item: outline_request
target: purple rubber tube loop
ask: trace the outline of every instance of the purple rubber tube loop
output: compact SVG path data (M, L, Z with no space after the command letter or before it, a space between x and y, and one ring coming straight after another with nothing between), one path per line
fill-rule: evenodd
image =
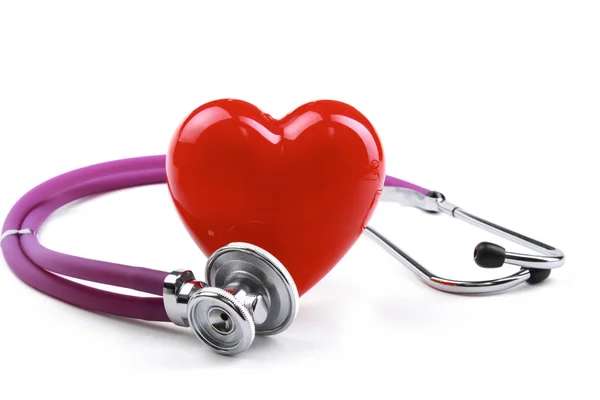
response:
M87 310L124 317L155 321L170 321L164 309L162 298L129 296L101 290L79 284L53 274L32 262L23 251L20 242L24 237L8 236L2 242L2 251L7 263L15 275L31 286L53 297ZM3 232L12 229L23 229L27 228L23 223L29 212L37 206L56 194L56 187L76 186L86 181L97 177L121 172L148 169L164 168L165 156L151 156L103 163L87 167L61 175L42 184L33 189L20 199L10 211L3 226Z
M46 270L59 274L80 279L109 285L122 287L161 296L163 289L163 282L168 273L163 271L125 265L73 256L50 250L43 246L34 235L26 235L21 238L21 246L33 263L43 266ZM88 196L135 186L165 183L166 179L164 168L145 171L118 174L88 182L61 194L43 203L29 213L22 224L37 232L46 219L55 211L61 207L71 202Z
M122 317L153 321L170 321L165 311L162 298L155 297L145 298L123 295L88 287L57 276L31 263L20 248L17 237L12 236L4 239L2 247L5 259L12 267L15 274L23 281L36 289L45 293L50 296L83 309L94 312Z
M76 278L117 286L126 287L158 295L162 294L162 285L166 272L76 257L52 251L42 246L34 235L25 235L21 237L13 236L6 237L2 244L2 250L9 266L18 277L31 286L61 300L91 311L132 318L157 321L169 321L161 298L134 297L96 289L56 276L49 271ZM57 209L74 200L94 194L135 186L162 183L166 182L165 155L120 160L98 164L83 168L58 176L34 188L17 202L6 219L3 230L28 228L37 231L46 219ZM427 194L429 190L393 177L386 176L385 186L402 187Z
M390 176L385 176L384 187L397 187L409 189L420 193L426 195L432 191L429 190L404 180Z

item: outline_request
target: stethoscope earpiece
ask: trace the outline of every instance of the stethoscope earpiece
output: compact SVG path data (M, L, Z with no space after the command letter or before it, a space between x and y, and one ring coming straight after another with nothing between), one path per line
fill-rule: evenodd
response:
M483 268L498 268L503 266L505 262L506 256L506 252L503 247L493 243L487 242L481 242L475 247L474 254L474 259L477 265Z
M191 271L174 271L165 278L163 298L168 317L176 324L182 326L189 326L197 337L218 353L228 355L240 354L251 345L256 335L273 335L281 332L289 327L297 315L299 299L297 288L288 271L274 256L263 249L248 243L232 243L215 251L207 261L205 273L207 283L197 281Z
M499 268L505 264L510 264L522 266L525 256L531 261L531 255L526 255L506 252L506 251L502 246L489 242L481 242L476 247L474 251L474 259L477 265L483 268ZM525 281L530 284L537 284L542 282L548 278L551 273L551 269L546 269L530 267L531 268L526 268L529 273L529 278Z

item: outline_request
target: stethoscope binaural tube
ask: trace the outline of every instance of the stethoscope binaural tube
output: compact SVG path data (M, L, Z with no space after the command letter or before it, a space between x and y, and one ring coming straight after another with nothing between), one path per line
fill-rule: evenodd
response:
M562 266L565 261L563 252L556 248L483 219L467 212L446 200L445 196L441 192L432 191L402 180L387 176L385 182L385 186L381 200L397 203L401 205L415 207L431 213L442 213L458 219L524 246L542 255L534 255L506 252L504 248L494 243L483 242L476 246L473 256L477 265L484 268L497 268L507 264L516 265L521 267L520 271L508 276L491 280L477 281L462 281L443 278L431 272L372 227L366 226L364 233L376 242L390 254L414 273L425 283L435 289L449 293L464 294L487 294L501 292L523 283L537 284L542 282L549 277L551 270Z

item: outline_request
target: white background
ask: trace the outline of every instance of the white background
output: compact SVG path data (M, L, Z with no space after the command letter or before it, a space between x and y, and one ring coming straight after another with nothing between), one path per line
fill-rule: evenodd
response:
M232 97L249 101L278 118L305 102L322 98L342 100L361 110L377 128L386 152L388 173L443 192L451 201L472 212L563 249L568 262L540 287L525 285L505 294L481 297L456 296L431 290L366 238L361 238L333 271L302 299L300 313L291 328L275 338L257 339L251 349L235 359L214 355L183 328L125 320L88 313L50 298L24 285L0 261L0 381L4 392L20 396L142 398L197 397L277 398L383 394L388 398L598 398L598 190L600 115L600 8L595 1L419 1L283 1L105 2L0 2L0 211L5 215L22 194L42 181L74 168L119 158L164 153L176 127L194 108L215 98ZM182 228L164 185L107 195L62 210L46 224L40 238L49 248L84 256L163 269L192 268L201 276L204 259ZM485 272L472 262L473 245L494 238L459 221L381 203L371 222L436 273L455 279L484 279L515 271L515 267ZM498 240L512 250L522 249Z

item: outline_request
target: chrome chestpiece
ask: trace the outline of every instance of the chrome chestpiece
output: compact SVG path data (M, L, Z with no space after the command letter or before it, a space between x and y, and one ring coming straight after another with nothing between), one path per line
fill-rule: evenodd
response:
M298 292L295 284L288 271L274 256L259 247L246 243L232 243L215 251L207 261L205 271L206 283L197 280L190 270L175 270L165 278L163 288L163 298L165 309L171 321L177 325L191 327L197 337L218 353L229 355L241 353L251 345L256 335L273 335L281 332L289 327L295 318L298 310Z

